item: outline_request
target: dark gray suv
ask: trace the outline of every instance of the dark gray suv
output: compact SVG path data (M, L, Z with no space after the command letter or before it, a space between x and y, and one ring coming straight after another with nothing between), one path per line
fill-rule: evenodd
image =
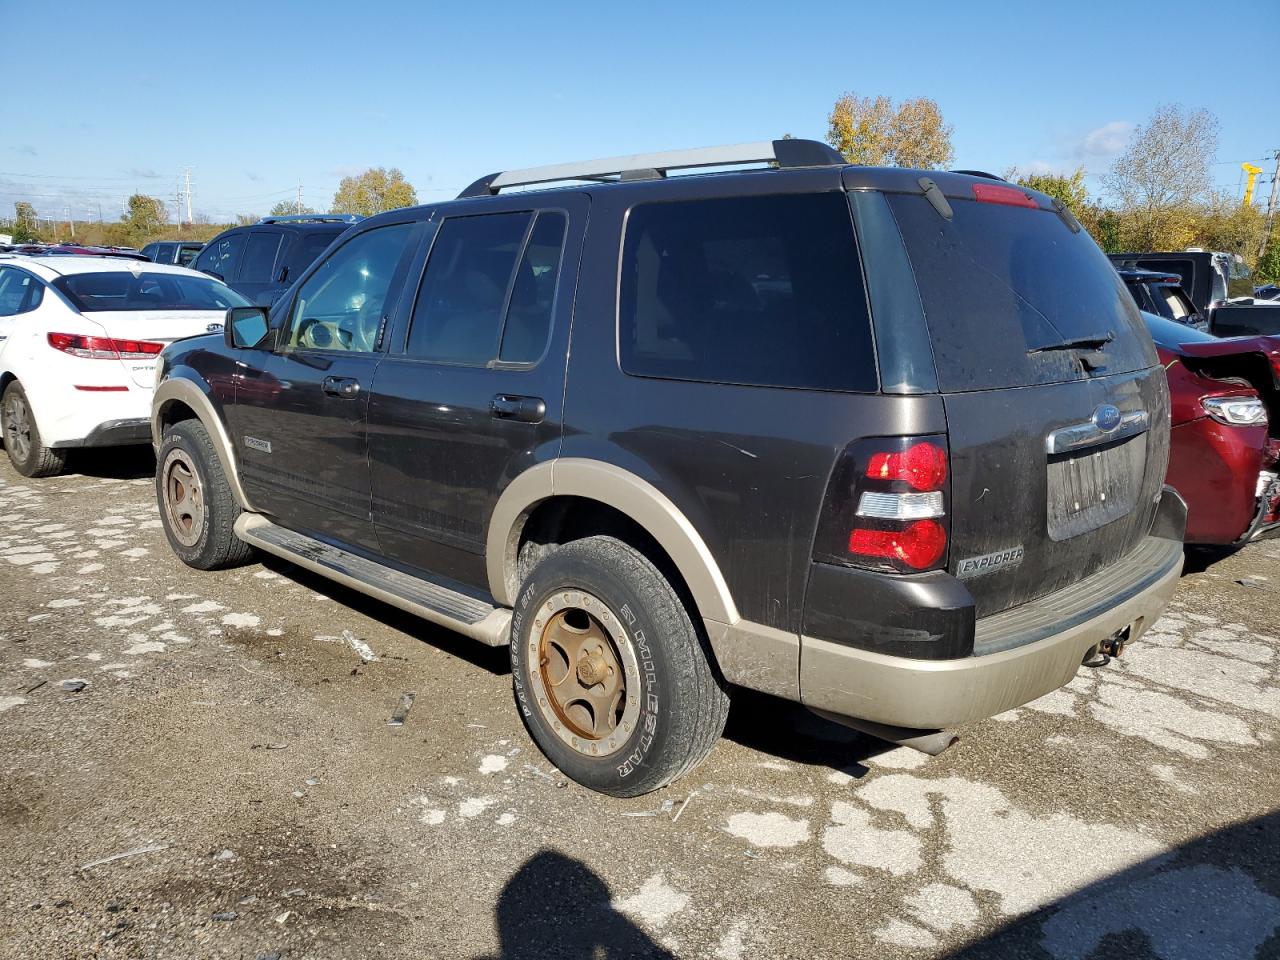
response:
M1185 507L1164 482L1169 442L1167 382L1136 308L1110 263L1067 211L1048 197L986 176L850 166L823 144L786 140L515 171L484 177L456 200L382 214L353 227L270 309L232 310L223 336L180 341L164 351L153 410L158 498L171 546L186 564L205 569L241 562L257 547L491 645L509 645L518 706L535 741L564 772L598 791L631 796L657 788L695 767L720 737L733 685L777 694L884 738L936 752L952 741L951 728L1021 705L1068 682L1083 662L1105 663L1158 617L1181 572ZM669 177L680 170L737 165L754 168Z

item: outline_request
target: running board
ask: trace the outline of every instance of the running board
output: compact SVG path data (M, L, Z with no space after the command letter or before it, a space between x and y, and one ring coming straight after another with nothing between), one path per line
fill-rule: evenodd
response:
M260 515L245 512L238 517L234 529L237 537L249 544L388 604L491 646L505 646L508 642L511 611L436 583L416 577L275 524Z

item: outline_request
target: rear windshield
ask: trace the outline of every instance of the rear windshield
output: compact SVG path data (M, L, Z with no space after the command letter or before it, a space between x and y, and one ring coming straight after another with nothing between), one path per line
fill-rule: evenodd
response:
M80 312L111 311L183 310L225 310L232 307L251 305L248 301L223 284L211 278L176 274L121 271L98 273L79 273L60 277L52 283Z
M922 195L895 194L888 197L911 259L932 341L939 385L946 392L1030 385L1086 378L1075 351L1053 348L1070 342L1110 339L1103 349L1108 374L1133 371L1157 362L1136 306L1113 266L1084 230L1074 233L1054 211L952 198L953 220L945 220Z
M347 228L343 227L332 230L315 230L303 232L295 238L291 247L287 252L288 280L293 281L312 264L316 259Z

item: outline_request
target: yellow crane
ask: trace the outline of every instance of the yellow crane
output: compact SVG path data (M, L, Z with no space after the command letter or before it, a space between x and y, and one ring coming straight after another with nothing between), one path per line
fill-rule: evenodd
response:
M1244 162L1241 166L1247 177L1243 200L1243 205L1248 206L1252 205L1254 187L1257 176L1262 172L1262 168L1248 162Z

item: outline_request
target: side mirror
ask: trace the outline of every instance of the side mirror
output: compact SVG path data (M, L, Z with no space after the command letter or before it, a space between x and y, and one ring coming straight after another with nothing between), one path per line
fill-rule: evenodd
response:
M259 306L231 307L227 312L224 328L224 339L227 346L237 349L269 349L270 344L265 343L269 329L267 308Z

